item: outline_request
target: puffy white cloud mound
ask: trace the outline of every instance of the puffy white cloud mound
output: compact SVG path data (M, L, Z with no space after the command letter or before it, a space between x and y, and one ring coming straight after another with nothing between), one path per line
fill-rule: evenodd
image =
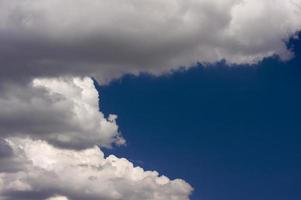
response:
M183 66L189 67L197 62L206 63L213 63L222 59L226 59L228 63L255 63L266 57L276 55L285 60L293 57L293 52L286 47L285 42L301 29L301 0L142 0L129 0L125 1L113 0L21 0L0 0L0 66L0 77L12 79L44 75L52 76L65 74L74 75L92 75L103 81L108 80L126 73L132 73L147 72L159 74Z
M0 170L0 195L1 199L23 199L28 196L33 199L63 200L67 199L78 200L94 200L98 199L115 200L119 199L136 200L188 200L192 190L191 186L181 179L171 180L164 176L159 176L158 172L154 171L145 171L139 167L134 167L132 163L125 159L112 156L104 158L104 155L98 147L94 147L80 151L74 150L59 149L51 145L44 141L27 139L13 138L5 139L13 153L10 157L11 162L18 162L23 164L18 167L20 168L13 171L7 172Z
M32 138L37 138L49 141L51 143L61 147L70 148L84 148L93 146L97 144L102 146L109 147L113 144L124 144L125 140L120 136L116 122L116 115L111 115L106 119L103 113L99 112L98 99L99 101L98 93L94 86L92 78L85 78L37 78L33 80L31 84L22 87L9 85L2 93L0 97L0 105L1 109L0 116L0 135L5 137L14 135L22 137L29 136Z

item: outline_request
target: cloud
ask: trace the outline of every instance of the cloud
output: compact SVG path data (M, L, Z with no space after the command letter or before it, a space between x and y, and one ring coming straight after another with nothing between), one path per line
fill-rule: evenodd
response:
M1 64L0 79L11 79L16 80L39 76L76 75L83 75L94 76L103 82L126 73L148 72L158 74L172 70L182 66L189 67L197 62L206 63L212 63L225 59L229 64L242 63L253 64L267 57L276 55L285 60L290 58L294 55L286 46L285 42L301 29L301 0L175 0L131 0L127 1L109 0L92 0L88 1L82 0L0 0L0 66Z
M48 198L45 200L67 200L69 199L63 196L55 196L53 197Z
M107 119L99 110L98 103L99 97L91 78L67 77L58 78L35 78L28 84L23 86L10 84L3 86L0 98L0 137L0 165L0 199L9 200L83 200L94 200L98 199L113 200L121 199L136 200L164 200L168 199L179 200L188 200L193 188L181 179L171 180L164 176L159 176L157 171L145 171L139 167L134 167L132 163L123 158L118 158L112 155L106 158L98 145L109 148L112 144L121 145L126 142L120 134L116 122L116 115L110 115Z
M120 145L124 144L125 140L120 135L116 121L117 115L111 115L106 119L103 113L99 112L98 99L98 93L95 89L92 78L64 78L50 78L46 79L36 78L29 84L24 86L16 85L17 86L9 85L2 91L0 98L0 105L1 109L0 116L0 136L5 137L11 136L28 137L46 140L54 145L66 148L77 148L75 149L90 147L98 144L105 147L109 147L114 143ZM0 155L9 150L5 149L0 149Z
M81 151L73 150L60 149L53 146L44 141L27 139L13 138L5 139L13 151L12 159L17 160L22 164L18 170L9 173L0 171L0 199L13 200L23 199L27 197L32 200L36 199L59 200L71 199L74 200L94 200L98 199L113 200L121 199L134 200L139 200L143 199L148 200L188 200L190 194L192 190L191 186L184 181L179 179L171 180L164 176L159 176L158 172L154 171L145 171L139 167L134 167L132 163L123 158L118 158L112 155L106 158L100 149L96 146Z

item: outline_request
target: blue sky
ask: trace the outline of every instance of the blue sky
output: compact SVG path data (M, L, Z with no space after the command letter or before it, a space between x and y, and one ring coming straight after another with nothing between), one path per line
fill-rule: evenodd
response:
M186 71L181 71L160 77L154 77L147 75L133 76L129 75L106 86L98 86L101 97L100 104L104 113L115 113L119 115L118 122L121 131L128 142L126 147L116 148L105 150L106 154L115 154L121 157L126 157L136 164L151 170L157 169L160 173L173 178L180 177L192 184L195 190L192 196L192 200L265 200L269 199L278 200L288 199L297 200L301 198L301 147L301 89L301 45L299 41L293 40L289 45L295 49L296 57L288 62L282 62L275 58L266 59L259 64L251 67L247 66L228 67L223 63L207 68L200 65Z

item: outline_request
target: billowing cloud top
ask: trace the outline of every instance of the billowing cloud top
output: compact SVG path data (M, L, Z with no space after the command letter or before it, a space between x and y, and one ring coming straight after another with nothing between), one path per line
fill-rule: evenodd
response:
M94 147L79 151L58 149L40 140L33 141L28 139L11 138L6 140L13 153L9 158L6 158L6 162L16 163L20 163L19 168L8 173L3 172L0 165L0 199L15 200L21 199L40 200L44 199L51 200L64 200L68 199L77 200L143 200L187 200L192 188L187 183L182 180L170 180L164 176L159 176L156 171L145 171L139 167L134 167L132 163L125 159L120 159L114 156L105 157L98 147Z
M143 72L160 73L183 66L190 66L197 62L208 63L226 59L228 63L255 63L268 56L277 55L282 59L288 59L292 56L292 52L286 48L285 42L301 28L301 0L153 0L131 0L127 1L109 0L63 0L0 0L0 52L1 76L8 78L43 75L82 74L95 76L100 80L109 80L124 73L136 73Z

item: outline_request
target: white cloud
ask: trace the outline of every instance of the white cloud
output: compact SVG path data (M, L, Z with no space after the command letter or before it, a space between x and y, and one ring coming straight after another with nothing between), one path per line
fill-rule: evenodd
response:
M189 67L197 62L210 63L225 59L230 63L255 63L266 57L277 55L283 59L288 59L294 54L286 47L285 42L292 36L301 29L301 0L143 0L130 0L126 1L110 0L22 0L0 0L0 51L1 55L0 62L2 79L13 79L43 75L48 76L63 75L94 75L101 81L108 80L126 73L132 73L147 72L159 74L183 66Z
M105 158L103 152L95 145L109 146L114 143L118 145L124 144L125 140L120 136L116 122L116 115L111 115L107 118L99 111L98 102L98 94L91 78L63 77L59 78L36 78L28 85L23 86L6 84L0 97L0 182L0 199L9 200L96 200L102 199L111 200L123 199L132 200L188 200L193 188L181 179L171 180L164 176L159 176L157 171L145 171L139 167L134 167L132 163L123 158L118 158L113 155Z
M45 200L69 200L69 199L63 196L56 196L48 198Z
M0 116L0 135L5 137L14 135L21 137L28 137L44 139L57 146L71 148L83 148L93 146L97 144L107 147L114 143L120 145L126 141L120 136L116 122L117 115L111 115L106 119L103 113L99 112L98 99L98 93L95 88L91 78L53 78L49 79L45 78L36 78L28 85L22 87L18 85L14 87L11 85L3 90L0 99L0 105L1 109Z
M9 173L0 171L0 195L1 199L20 199L30 195L32 199L37 199L60 200L67 199L78 200L82 199L89 200L103 199L110 200L124 199L131 200L188 200L190 194L192 190L191 186L181 179L171 180L164 176L159 176L158 172L154 171L145 171L139 167L134 167L132 163L123 158L118 158L112 155L106 158L97 146L91 148L79 151L73 150L60 149L50 145L46 141L15 138L10 138L6 140L13 152L11 159L17 160L23 163L18 170ZM22 198L17 195L22 193Z

